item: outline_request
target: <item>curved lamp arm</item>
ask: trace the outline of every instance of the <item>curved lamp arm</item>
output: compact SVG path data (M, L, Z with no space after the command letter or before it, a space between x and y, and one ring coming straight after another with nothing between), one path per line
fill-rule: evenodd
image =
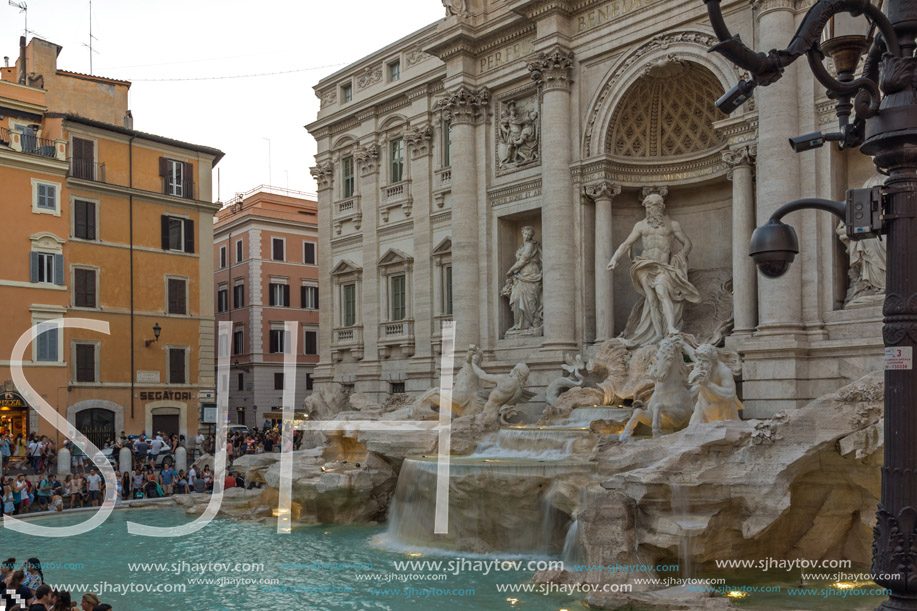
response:
M805 209L813 209L825 211L835 215L842 221L846 221L845 211L846 207L845 202L836 201L818 198L804 198L789 202L776 210L770 217L769 221L779 221L788 214L797 211Z

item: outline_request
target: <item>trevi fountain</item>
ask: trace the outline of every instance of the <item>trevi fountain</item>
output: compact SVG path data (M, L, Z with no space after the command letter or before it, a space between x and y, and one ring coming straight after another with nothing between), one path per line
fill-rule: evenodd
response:
M399 549L492 556L509 554L563 558L566 569L538 571L532 579L543 584L630 584L630 593L593 592L581 596L590 609L726 609L746 603L740 598L691 591L676 581L737 574L716 564L724 560L848 560L868 573L883 449L882 372L874 372L804 406L762 419L744 419L740 385L741 355L723 346L732 322L721 313L729 307L689 310L701 297L687 270L694 244L682 227L665 213L664 193L650 190L643 199L645 215L616 249L607 269L629 266L633 289L638 295L623 333L580 354L568 354L557 376L545 388L530 388L528 366L522 361L506 373L490 373L482 349L473 345L455 349L455 375L451 395L438 386L413 399L402 396L381 404L337 384L324 386L307 399L300 417L315 421L340 420L339 431L307 432L293 458L292 518L298 524L388 524L377 545ZM534 229L526 226L502 295L513 311L512 334L538 334L542 323L541 247ZM279 454L242 456L234 465L249 481L266 483L264 489L228 492L222 512L234 518L276 521L280 472ZM443 409L451 412L448 533L434 534L439 437L410 431L367 431L347 426L350 421L438 420ZM851 245L851 301L868 301L883 290L884 246L874 241ZM642 571L572 570L573 566L642 566ZM185 498L188 513L201 513L205 504ZM677 565L678 570L668 575L653 572L654 565ZM803 600L797 608L816 608Z

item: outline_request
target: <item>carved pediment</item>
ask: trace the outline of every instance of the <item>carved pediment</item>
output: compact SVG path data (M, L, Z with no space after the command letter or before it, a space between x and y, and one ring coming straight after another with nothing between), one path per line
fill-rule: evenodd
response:
M357 274L361 274L363 270L359 265L348 259L342 259L331 271L331 276L339 276L352 273Z
M378 266L381 267L400 264L412 263L414 258L410 255L398 249L391 248L379 259Z
M451 237L445 237L432 251L432 256L438 256L449 255L452 251L452 242Z
M66 240L60 238L54 234L49 232L40 232L30 236L29 238L32 242L33 249L49 250L52 251L60 252L62 245L66 243Z

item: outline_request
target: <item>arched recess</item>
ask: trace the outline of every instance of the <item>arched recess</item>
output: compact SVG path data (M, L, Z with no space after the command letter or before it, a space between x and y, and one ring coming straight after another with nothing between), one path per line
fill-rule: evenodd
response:
M67 407L66 414L67 421L71 424L76 425L76 415L87 410L98 409L102 409L110 411L114 413L114 424L116 434L124 430L124 414L125 408L118 404L110 401L97 399L90 399L75 403Z
M724 59L717 55L708 53L708 48L718 41L713 34L700 31L680 31L657 36L624 56L609 69L603 85L590 102L582 144L583 159L605 154L606 136L610 130L620 104L634 83L655 68L674 63L694 64L708 71L726 92L741 78L739 72Z

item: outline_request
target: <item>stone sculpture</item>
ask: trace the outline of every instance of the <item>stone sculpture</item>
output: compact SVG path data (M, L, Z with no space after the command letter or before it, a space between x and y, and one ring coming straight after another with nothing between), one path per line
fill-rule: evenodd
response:
M854 241L846 237L846 225L842 222L838 226L836 231L839 238L846 248L849 259L849 286L844 304L845 308L856 307L881 304L885 294L886 278L886 243L880 239L873 239ZM871 188L885 184L883 175L876 174L864 183L863 188Z
M483 357L482 351L476 345L470 345L467 352L461 369L454 379L453 386L451 407L453 418L477 414L483 409L484 401L480 396L481 390L480 379L472 365L479 365ZM434 387L425 392L411 407L410 414L411 419L429 419L438 417L442 399L440 387Z
M513 314L513 326L506 332L506 336L519 335L543 335L542 270L542 253L540 243L534 239L534 230L530 225L522 228L523 243L515 253L516 261L506 273L507 281L500 295L508 298Z
M446 17L455 16L466 16L467 14L466 0L442 0L442 4L446 10Z
M737 353L719 349L710 344L703 344L693 350L690 345L683 343L683 349L696 364L688 378L688 383L691 387L691 395L695 397L694 410L688 426L706 423L730 420L740 420L739 413L744 407L738 398L734 376L741 372L741 360Z
M641 423L651 427L654 438L661 436L664 432L674 432L686 427L691 419L693 404L688 384L688 367L682 357L686 344L680 336L671 336L662 340L659 344L655 360L647 376L654 382L653 392L644 408L642 400L635 400L633 414L619 437L620 442L627 441L631 436L635 427Z
M678 333L683 327L683 307L685 302L700 302L700 294L687 278L687 258L693 246L678 222L671 220L664 212L665 207L663 197L657 193L651 193L644 198L643 205L646 209L646 218L635 225L631 233L616 251L606 269L613 270L623 257L627 257L638 241L642 241L642 254L634 257L630 272L633 283L641 298L635 305L622 336L623 341L628 348L653 344L670 334ZM678 252L673 252L677 242L682 246Z
M481 391L481 397L486 399L481 419L484 428L494 428L501 419L505 419L518 403L527 401L534 397L534 393L525 389L525 385L529 374L529 367L524 363L519 363L512 369L510 373L505 375L489 374L482 370L473 359L470 365L479 379L496 385L494 389Z
M565 364L561 366L565 374L551 382L548 386L545 392L545 401L548 406L553 406L562 393L571 388L583 386L584 382L583 371L591 368L592 362L586 363L581 355L577 355L572 358L569 354L565 356Z
M523 165L536 160L538 156L538 128L537 124L538 112L534 110L520 112L515 101L510 101L502 114L499 126L498 158L501 167L513 165Z

